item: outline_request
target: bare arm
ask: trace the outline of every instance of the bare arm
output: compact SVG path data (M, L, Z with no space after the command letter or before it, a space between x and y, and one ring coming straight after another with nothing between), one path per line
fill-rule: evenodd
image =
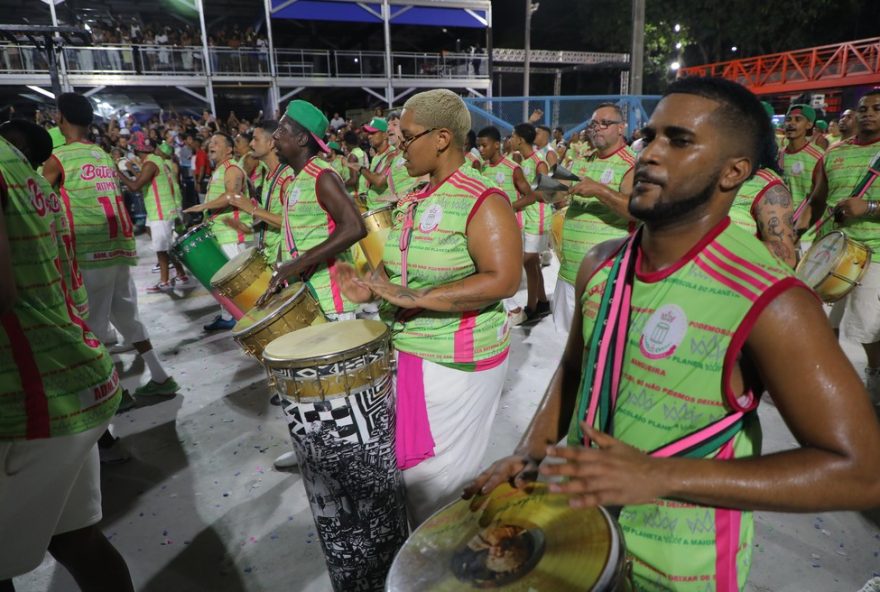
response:
M58 159L54 157L50 157L43 165L43 175L52 187L57 188L59 187L63 176L63 169Z
M467 230L468 250L475 264L476 273L461 280L423 290L415 290L391 283L380 278L374 278L366 283L375 294L398 306L406 308L421 308L434 311L453 312L480 310L514 294L520 284L522 259L521 234L507 198L494 192L485 199L471 220Z
M387 176L384 172L375 172L370 170L366 167L349 166L353 172L356 172L363 176L369 183L371 188L375 191L381 193L387 188L388 184Z
M538 201L538 197L527 181L521 168L516 168L513 174L513 181L516 189L520 197L511 204L515 212L517 212Z
M152 182L153 178L159 173L158 168L154 163L147 161L143 165L137 178L133 180L128 179L125 175L121 174L117 175L119 180L128 190L135 192L140 191L143 187Z
M793 223L793 205L790 192L783 184L779 183L769 188L757 204L755 215L760 237L770 252L793 268L797 262L795 245L796 241Z
M633 178L634 172L631 168L624 176L619 187L618 192L605 185L588 178L584 178L570 189L568 193L586 197L594 197L610 208L613 211L627 220L633 219L628 210L629 199L632 192Z

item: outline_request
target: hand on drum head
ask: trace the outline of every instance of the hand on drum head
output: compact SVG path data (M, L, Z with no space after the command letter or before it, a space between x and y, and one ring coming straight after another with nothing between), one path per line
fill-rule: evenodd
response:
M337 263L336 269L337 277L341 289L346 298L355 303L363 303L370 302L373 298L373 294L371 290L364 280L359 277L356 270L352 265L345 263Z
M566 461L561 463L545 463L540 469L540 475L552 478L564 478L562 482L552 480L549 488L551 492L567 494L571 497L570 503L571 507L614 506L646 504L670 494L664 488L663 459L654 458L608 435L591 428L584 422L581 427L587 437L597 444L598 448L575 446L562 447L548 446L547 457Z
M835 207L833 211L835 222L840 223L852 218L858 218L864 216L868 210L868 204L864 199L856 198L849 198L838 203Z
M288 279L294 277L298 278L302 275L303 271L300 258L296 258L276 265L268 286L266 290L255 303L255 307L262 308L271 298L271 297L285 287Z
M539 461L525 455L514 455L497 460L486 470L477 476L472 483L463 490L462 495L463 499L469 499L474 498L470 509L475 512L482 504L482 496L487 495L500 485L507 483L518 489L526 489L537 480Z

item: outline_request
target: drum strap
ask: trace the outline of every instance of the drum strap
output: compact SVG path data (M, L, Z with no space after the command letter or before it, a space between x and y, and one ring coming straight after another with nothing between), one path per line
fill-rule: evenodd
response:
M592 335L584 356L577 417L585 420L588 425L596 426L604 433L614 435L613 420L623 367L624 355L630 321L632 291L634 282L636 256L641 234L638 229L616 254L601 300ZM711 423L647 453L655 457L671 457L704 458L730 441L742 429L745 412L734 411ZM591 442L584 434L579 421L576 434L586 447Z
M878 153L872 162L868 165L868 170L863 177L855 187L851 193L851 197L859 198L863 198L869 189L880 175L880 153Z

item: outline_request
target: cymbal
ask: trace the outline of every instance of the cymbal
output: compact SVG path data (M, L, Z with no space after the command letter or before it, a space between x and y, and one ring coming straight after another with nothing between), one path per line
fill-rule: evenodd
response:
M525 592L582 592L586 590L612 590L622 570L624 556L617 527L603 508L572 509L566 496L549 492L544 484L535 484L528 492L505 485L476 500L477 511L470 511L471 501L459 500L443 508L415 531L395 558L386 583L386 592L432 591L439 592L484 589Z

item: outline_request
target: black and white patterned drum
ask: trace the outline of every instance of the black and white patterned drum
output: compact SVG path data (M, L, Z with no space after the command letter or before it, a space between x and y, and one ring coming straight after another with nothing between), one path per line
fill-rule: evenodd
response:
M392 378L392 353L388 328L379 321L357 320L308 327L275 339L263 350L263 359L282 401L282 406L302 471L303 479L335 592L381 591L395 555L406 539L408 531L403 482L396 463L394 432L394 392Z

